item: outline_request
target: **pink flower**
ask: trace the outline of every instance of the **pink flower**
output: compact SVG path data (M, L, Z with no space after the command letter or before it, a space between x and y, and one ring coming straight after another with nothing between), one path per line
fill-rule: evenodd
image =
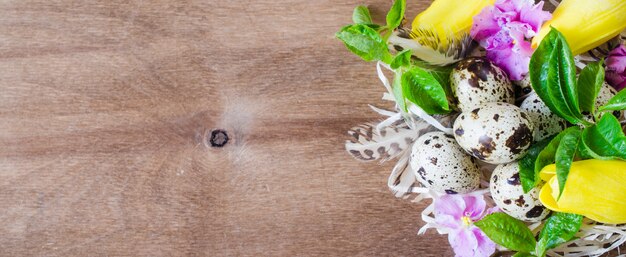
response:
M609 54L606 60L606 81L612 86L619 91L626 87L626 47L623 45L621 45L609 52Z
M511 80L521 80L528 71L529 62L533 51L530 40L537 34L543 23L551 18L551 13L542 10L543 6L543 0L535 5L533 0L497 0L494 6L489 6L483 9L482 12L475 16L473 25L470 34L476 40L487 50L487 58L506 71Z
M489 256L495 252L495 244L477 227L472 223L481 219L486 215L498 211L497 207L486 209L486 203L483 196L467 195L457 195L447 194L435 200L435 207L434 211L436 224L442 230L447 231L449 242L453 249L457 257L468 257Z

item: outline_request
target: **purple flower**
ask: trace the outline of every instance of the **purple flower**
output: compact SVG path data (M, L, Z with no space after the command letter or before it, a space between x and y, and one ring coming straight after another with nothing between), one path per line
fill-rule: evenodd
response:
M440 230L447 231L449 242L453 249L457 257L466 257L489 256L495 252L495 244L477 227L472 223L481 219L486 215L498 211L497 207L486 209L486 203L483 196L469 195L453 195L447 194L435 200L435 207L434 211L436 224Z
M626 48L624 45L620 45L620 46L610 51L608 56L606 60L606 81L612 86L619 91L626 87Z
M551 13L542 10L543 6L543 0L535 5L533 0L497 0L494 6L489 6L483 9L479 14L474 17L474 22L470 34L476 40L487 50L487 58L504 70L509 76L511 80L521 80L528 71L529 62L533 51L530 40L537 34L543 23L551 18Z

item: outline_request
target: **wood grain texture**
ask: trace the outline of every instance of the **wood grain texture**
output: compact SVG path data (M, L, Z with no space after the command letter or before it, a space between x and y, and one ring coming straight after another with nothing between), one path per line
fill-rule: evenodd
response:
M385 183L392 164L359 163L344 152L345 131L354 125L380 118L368 109L367 103L379 103L383 88L378 84L373 64L364 62L348 53L333 34L349 21L353 6L368 4L377 20L381 20L392 1L268 0L242 1L191 0L169 1L91 0L0 0L0 256L423 256L453 256L444 236L416 236L421 223L419 216L422 206L393 198ZM225 129L231 140L222 148L214 148L206 141L214 129ZM414 14L426 7L428 0L410 1L409 12Z
M323 255L400 256L451 256L443 237L417 237L420 207L394 198L385 187L390 165L360 164L343 151L346 130L355 124L379 118L365 104L379 103L383 88L377 83L373 64L365 63L347 52L333 33L350 21L353 6L369 4L378 20L382 18L391 1L309 1L305 0L207 1L30 1L0 1L0 256L319 256ZM222 148L211 148L207 142L207 134L214 129L225 129L231 140ZM426 1L420 1L411 8L423 9Z

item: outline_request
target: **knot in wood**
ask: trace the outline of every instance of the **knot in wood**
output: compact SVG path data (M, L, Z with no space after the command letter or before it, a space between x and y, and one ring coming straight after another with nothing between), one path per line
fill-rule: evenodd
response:
M228 143L229 139L228 135L225 130L220 129L216 129L216 130L211 131L210 139L209 140L209 144L213 147L222 147Z

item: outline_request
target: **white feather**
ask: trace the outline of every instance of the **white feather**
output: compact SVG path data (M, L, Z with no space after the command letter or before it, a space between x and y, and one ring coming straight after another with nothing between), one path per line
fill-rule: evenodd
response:
M453 63L459 61L452 56L448 56L440 52L429 47L420 45L417 41L410 39L400 37L394 34L390 37L388 42L394 45L400 46L404 49L410 49L413 55L433 65L445 65Z
M471 51L472 39L468 33L457 35L451 33L448 35L439 35L432 31L428 30L412 30L405 28L399 28L393 32L388 41L395 49L397 45L403 49L410 49L414 56L432 65L443 66L459 61L467 56Z
M382 162L396 157L409 148L417 137L418 133L410 128L400 119L401 124L382 127L380 130L376 129L377 125L371 123L360 125L347 132L353 138L346 142L345 146L347 151L356 159L364 161L373 161L378 160Z
M409 108L409 111L413 114L417 116L429 124L433 126L443 132L452 136L453 132L452 128L449 128L444 126L436 119L432 116L426 113L423 109L416 105L412 104L411 104Z

